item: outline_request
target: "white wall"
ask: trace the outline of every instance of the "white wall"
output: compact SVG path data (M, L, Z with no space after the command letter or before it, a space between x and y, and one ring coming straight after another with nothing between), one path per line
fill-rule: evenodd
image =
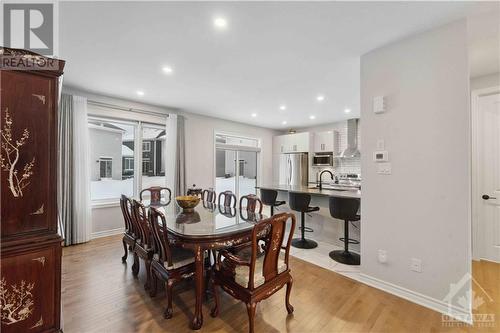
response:
M363 137L362 171L363 177L361 255L361 269L365 279L371 283L397 292L401 295L410 295L413 300L442 311L447 310L443 300L449 291L450 284L458 282L466 274L471 273L470 196L470 166L469 75L467 58L466 25L463 20L408 38L375 50L361 57L361 125ZM377 175L377 165L371 160L378 139L384 139L392 165L392 175ZM388 112L376 116L372 111L372 98L381 95L386 96ZM419 273L410 270L410 258L422 259L423 272ZM388 261L385 265L378 262L377 255L379 249L387 250ZM462 296L471 287L468 280L458 296ZM451 303L459 307L456 296Z
M279 132L272 130L200 115L193 114L166 107L155 106L91 93L70 87L64 87L62 92L82 96L95 101L131 108L157 112L166 114L171 113L181 114L185 117L186 151L186 183L188 187L194 184L201 188L215 187L214 174L214 132L232 133L260 139L262 148L260 156L261 166L259 177L259 183L272 183L272 137ZM109 233L118 232L123 228L123 222L119 205L106 205L99 207L94 207L92 213L92 234L97 235L105 235ZM160 117L132 114L126 111L100 111L109 113L109 116L121 117L126 119L130 117L136 120L150 121L163 121ZM99 108L93 106L88 109L98 113Z
M260 154L261 166L258 182L262 184L272 183L272 138L279 133L272 130L205 116L188 113L182 113L185 118L186 146L186 182L189 187L193 184L202 188L215 187L214 178L214 132L233 133L248 137L257 138L261 139L261 145L262 149Z
M473 78L470 80L470 85L471 91L473 91L479 89L494 87L496 87L500 86L500 73L495 73L487 75L486 75Z

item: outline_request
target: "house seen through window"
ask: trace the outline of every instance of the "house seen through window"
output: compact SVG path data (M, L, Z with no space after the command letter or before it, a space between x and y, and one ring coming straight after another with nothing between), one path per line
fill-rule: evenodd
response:
M136 196L141 189L153 186L165 186L165 167L164 154L166 134L164 126L121 120L112 120L96 117L90 117L88 122L91 159L91 197L92 201L119 199L121 195ZM137 151L136 147L142 147L142 152ZM136 167L143 170L136 170Z

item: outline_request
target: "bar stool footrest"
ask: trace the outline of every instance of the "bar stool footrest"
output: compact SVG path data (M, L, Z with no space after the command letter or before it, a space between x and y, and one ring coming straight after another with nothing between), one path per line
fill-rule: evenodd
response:
M304 231L307 232L314 232L314 230L312 228L308 227L304 227ZM299 227L299 230L302 230L302 227Z
M349 238L348 240L349 244L359 244L361 243L357 240ZM339 238L340 241L345 242L345 238L343 237Z

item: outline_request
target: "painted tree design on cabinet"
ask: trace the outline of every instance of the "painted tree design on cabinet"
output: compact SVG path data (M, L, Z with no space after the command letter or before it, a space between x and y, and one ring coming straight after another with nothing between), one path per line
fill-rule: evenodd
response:
M26 319L33 313L33 295L31 292L35 284L33 283L28 283L22 279L19 287L16 284L8 285L4 277L0 281L0 299L1 321L3 324L10 325Z
M2 170L8 172L8 185L14 197L23 197L23 189L29 185L29 179L33 174L32 170L35 163L35 157L29 163L25 164L21 173L19 173L20 169L17 169L17 164L19 161L20 149L25 145L27 140L29 137L29 131L25 128L20 139L14 139L12 136L12 119L9 114L8 109L6 109L5 112L4 125L2 129L1 139L0 162L0 166Z
M2 333L17 332L61 332L60 322L61 274L61 237L58 232L57 213L57 111L59 84L59 78L64 67L64 61L51 59L23 50L0 48L1 79L0 116L0 174L1 208L0 313L1 329ZM42 68L24 67L35 61L42 64L41 60L51 64L51 68ZM22 59L23 61L8 61L11 59Z

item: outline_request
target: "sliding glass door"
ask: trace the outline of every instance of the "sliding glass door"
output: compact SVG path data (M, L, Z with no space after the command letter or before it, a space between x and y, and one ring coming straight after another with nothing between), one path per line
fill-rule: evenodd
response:
M244 195L252 194L256 194L256 190L258 173L258 157L260 150L257 139L240 138L232 136L216 135L215 165L215 191L218 193L228 190L232 191L238 198Z

